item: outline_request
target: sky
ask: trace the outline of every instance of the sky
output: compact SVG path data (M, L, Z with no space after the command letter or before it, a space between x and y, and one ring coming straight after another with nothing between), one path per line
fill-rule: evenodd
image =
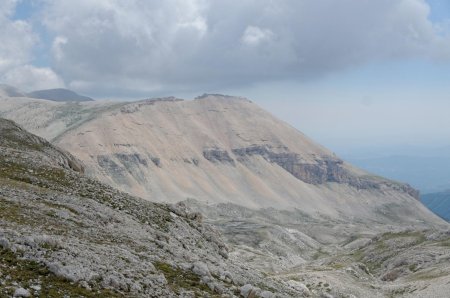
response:
M183 0L154 1L150 0L0 0L0 83L7 83L26 91L62 87L100 99L137 99L173 95L188 99L204 93L221 93L248 97L256 103L341 155L377 148L393 154L406 148L421 150L450 146L450 0Z

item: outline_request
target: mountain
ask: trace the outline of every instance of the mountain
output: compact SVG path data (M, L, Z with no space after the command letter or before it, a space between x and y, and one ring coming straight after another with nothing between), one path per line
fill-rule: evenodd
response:
M247 284L259 284L277 291L283 298L302 294L279 280L265 278L260 272L250 271L229 258L228 249L217 232L203 223L198 213L191 213L181 206L172 206L153 203L127 195L85 176L82 164L70 154L53 146L43 139L27 132L9 120L0 119L0 297L109 297L156 297L194 296L211 297L218 294L231 295ZM258 290L261 296L272 297L269 291Z
M247 99L220 95L205 95L194 100L186 101L174 98L154 99L128 103L110 103L88 102L79 104L50 102L30 100L4 99L0 101L0 116L16 121L31 131L48 139L59 146L69 151L84 162L87 174L128 193L142 197L149 200L174 203L191 198L204 202L217 203L232 203L251 208L301 209L304 213L316 218L330 218L352 221L376 222L415 225L442 223L418 201L418 192L409 186L372 175L353 167L287 124L277 119Z
M433 193L425 194L421 196L421 200L425 206L426 206L435 213L444 219L448 221L450 221L450 191L445 191L447 192Z
M26 98L0 98L0 115L16 120L28 129L50 140L52 144L27 132L10 121L0 119L0 297L24 293L44 297L78 296L91 297L261 297L446 297L450 289L450 225L434 215L417 200L417 192L407 185L374 176L353 167L288 125L278 120L246 99L216 95L206 95L190 102L174 98L155 99L129 103L105 102L57 102ZM145 200L117 190L113 186L141 195ZM154 201L177 202L174 206Z
M2 95L6 97L26 97L25 93L14 87L6 84L0 84L0 95Z
M58 89L50 89L33 91L33 92L27 94L27 97L40 99L53 100L51 101L66 102L70 101L73 102L78 102L93 101L93 99L89 97L83 96L78 94L73 91L66 89L60 88L56 88Z

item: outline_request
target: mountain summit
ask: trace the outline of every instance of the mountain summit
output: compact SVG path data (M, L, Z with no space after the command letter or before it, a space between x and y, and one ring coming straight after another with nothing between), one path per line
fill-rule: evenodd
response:
M154 99L128 103L104 103L88 102L75 106L65 103L35 102L31 100L20 102L4 99L0 104L3 116L17 121L36 134L43 136L69 151L84 162L88 174L129 193L154 201L176 202L191 198L210 203L232 203L251 208L262 208L273 207L279 209L299 208L309 216L382 222L407 222L413 224L423 222L440 222L417 199L419 193L407 185L375 176L353 167L325 148L317 144L296 129L276 118L250 101L239 97L206 94L194 100L182 101L174 98ZM8 106L7 112L2 106Z

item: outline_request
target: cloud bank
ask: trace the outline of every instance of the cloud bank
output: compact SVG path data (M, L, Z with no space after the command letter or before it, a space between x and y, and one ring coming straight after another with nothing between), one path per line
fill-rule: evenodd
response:
M12 85L21 87L27 90L64 86L63 82L53 70L48 67L36 67L32 65L33 55L33 51L39 42L39 37L34 31L30 22L23 20L13 20L12 18L18 1L10 0L0 0L0 82L6 82Z
M242 86L269 81L288 79L308 80L345 69L371 62L411 58L450 59L450 38L445 26L429 21L430 6L423 0L314 0L247 0L241 1L209 0L169 0L165 1L121 0L43 0L31 21L11 19L16 1L2 0L0 20L0 38L7 41L0 44L0 79L17 84L29 84L31 80L18 78L28 73L30 77L42 76L43 85L62 85L91 94L136 94L180 90L201 90L234 86ZM48 50L51 54L51 63L43 70L32 65L34 49L39 41L39 33L32 29L38 24L52 37Z

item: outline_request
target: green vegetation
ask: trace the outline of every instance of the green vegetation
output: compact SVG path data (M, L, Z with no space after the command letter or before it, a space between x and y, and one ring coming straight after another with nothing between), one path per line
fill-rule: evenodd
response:
M373 243L366 247L356 250L349 255L354 261L365 263L370 273L376 273L386 261L395 256L399 251L398 247L411 247L419 245L426 241L426 239L423 233L419 231L405 231L394 233L390 232L382 234L380 237L376 238ZM416 265L412 264L407 268L414 272L417 270ZM401 239L408 240L398 242L395 240L403 240ZM404 239L409 238L411 239Z
M318 260L316 259L322 258L330 255L326 252L321 249L323 248L319 248L316 252L312 257L313 260Z
M37 137L31 135L27 135L23 134L13 122L4 119L0 119L2 123L8 123L6 127L2 127L1 130L2 139L0 143L2 146L6 145L10 148L22 150L42 151L44 148L50 145L44 141L42 141Z
M428 271L415 273L415 274L411 276L411 279L414 280L426 280L433 279L448 275L448 273L444 271L436 270L430 270Z
M352 235L341 244L342 246L346 246L347 244L351 243L359 238L359 236L357 235Z
M383 240L388 240L397 238L408 237L416 238L416 242L414 244L416 245L421 243L425 241L426 239L423 233L419 231L406 231L402 232L394 233L391 232L383 234L382 237Z
M154 265L158 270L162 272L167 280L170 287L175 293L180 294L180 290L194 291L197 295L206 294L206 297L216 297L213 291L206 285L201 283L200 277L192 272L187 270L183 270L179 268L175 268L168 264L163 262L156 262Z
M109 290L99 289L91 291L83 288L76 284L56 276L49 271L45 266L34 261L21 259L9 250L0 248L0 272L5 276L11 277L5 280L6 284L0 288L0 297L11 297L16 287L11 284L16 281L22 287L28 288L34 285L39 285L41 289L38 294L35 293L34 297L50 298L69 297L83 297L87 298L102 297L124 297L120 294Z
M450 247L450 239L448 239L438 242L438 245L441 246L446 247Z
M2 221L11 222L22 225L27 225L36 224L33 218L27 215L27 213L33 214L33 210L30 209L18 203L12 202L0 197L0 217Z

